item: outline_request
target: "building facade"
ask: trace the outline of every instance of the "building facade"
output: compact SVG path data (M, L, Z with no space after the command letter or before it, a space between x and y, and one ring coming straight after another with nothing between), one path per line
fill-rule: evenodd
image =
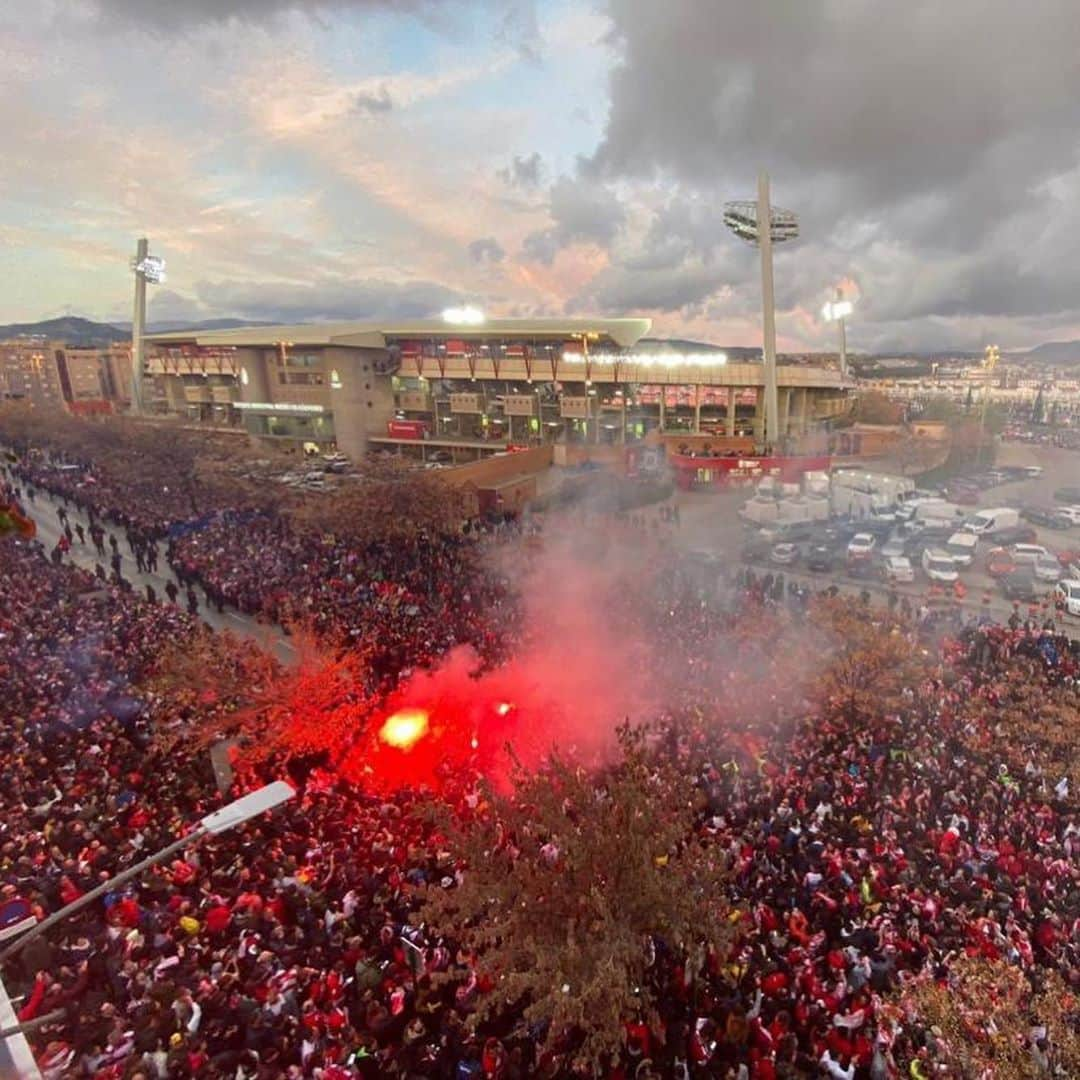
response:
M651 327L648 318L582 320L494 320L462 325L440 321L400 323L331 323L152 335L148 340L147 371L155 386L151 398L163 411L184 413L188 418L243 425L251 434L321 449L336 448L354 457L379 448L417 449L419 455L464 461L503 449L549 443L629 444L655 431L729 439L764 438L763 366L751 363L729 364L720 350L685 351L641 340ZM800 364L779 366L780 430L795 441L847 411L847 386L837 370Z
M73 347L60 342L32 338L0 342L0 397L11 400L21 400L37 407L62 407L74 413L93 413L124 409L130 402L131 370L130 345L118 345L106 349Z

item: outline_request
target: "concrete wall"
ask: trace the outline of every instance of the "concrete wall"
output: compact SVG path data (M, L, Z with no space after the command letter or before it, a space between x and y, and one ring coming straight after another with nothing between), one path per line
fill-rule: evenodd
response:
M374 372L374 361L382 355L381 350L344 348L327 348L324 353L324 367L328 387L332 370L337 372L342 386L329 389L329 406L333 413L334 430L338 448L355 460L367 453L369 436L386 434L386 423L394 417L395 405L391 377ZM293 392L297 387L288 387Z
M479 490L510 479L540 472L552 465L554 447L550 444L522 451L489 457L467 464L438 471L440 478L455 486L471 485Z

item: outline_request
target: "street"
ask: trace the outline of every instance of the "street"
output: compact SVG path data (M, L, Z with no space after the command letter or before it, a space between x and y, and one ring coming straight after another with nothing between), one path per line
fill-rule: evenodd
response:
M227 606L222 614L206 602L202 591L196 588L199 604L198 616L215 630L227 630L254 641L288 666L296 662L296 651L280 626L259 622ZM155 573L139 571L121 530L106 526L107 535L110 531L116 536L122 558L121 573L132 585L134 589L145 597L147 583L153 587L160 603L169 603L165 588L167 583L175 580L163 558L159 560L159 571ZM47 492L36 490L34 503L24 499L24 505L37 526L37 538L44 546L47 553L52 551L64 533L56 512L61 504ZM79 509L69 502L67 512L72 529L76 523L82 524L87 537L86 544L80 544L76 536L65 559L82 568L92 572L99 563L109 570L108 557L99 559L89 538L89 522ZM177 605L186 609L186 590L181 589Z

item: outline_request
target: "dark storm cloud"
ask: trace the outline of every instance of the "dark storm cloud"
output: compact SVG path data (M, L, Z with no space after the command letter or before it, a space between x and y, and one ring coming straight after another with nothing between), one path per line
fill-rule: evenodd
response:
M615 194L604 185L588 179L563 176L553 184L549 193L549 212L553 223L551 227L529 234L523 243L523 254L526 259L550 265L559 251L575 243L591 243L604 247L609 246L626 222L626 211Z
M530 190L536 189L542 180L543 172L543 163L539 152L534 152L526 157L515 155L508 166L498 171L499 178L510 186Z
M865 298L852 333L873 335L871 320L1027 315L1080 310L1080 267L1065 249L1080 181L1077 166L1080 126L1074 104L1080 94L1080 23L1070 2L1043 0L1033 8L997 0L905 4L797 2L755 4L710 0L607 0L616 63L610 79L610 108L603 136L583 171L597 180L660 183L676 191L635 250L627 251L590 291L599 298L674 301L682 279L688 303L699 297L709 275L700 271L726 246L720 214L725 198L752 197L758 168L771 170L775 201L799 211L803 238L777 263L780 304L815 308L830 281L847 275L861 281Z
M433 282L395 283L371 279L347 282L334 279L309 285L274 282L200 282L196 290L200 300L219 312L249 319L286 322L325 319L363 319L367 318L408 319L429 317L463 300L459 293Z
M485 237L472 241L467 247L468 253L472 261L479 264L503 262L506 252L494 237Z

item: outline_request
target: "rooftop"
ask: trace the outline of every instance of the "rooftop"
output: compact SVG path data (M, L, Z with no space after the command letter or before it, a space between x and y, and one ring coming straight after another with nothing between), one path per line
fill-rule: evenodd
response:
M596 340L608 340L622 348L630 348L651 329L651 320L647 318L592 319L490 319L480 323L457 323L441 320L328 322L285 325L244 327L222 330L188 330L148 335L146 340L162 346L192 344L202 346L230 347L271 347L286 343L293 346L332 346L385 349L388 339L456 338L547 338L563 341L584 335Z

